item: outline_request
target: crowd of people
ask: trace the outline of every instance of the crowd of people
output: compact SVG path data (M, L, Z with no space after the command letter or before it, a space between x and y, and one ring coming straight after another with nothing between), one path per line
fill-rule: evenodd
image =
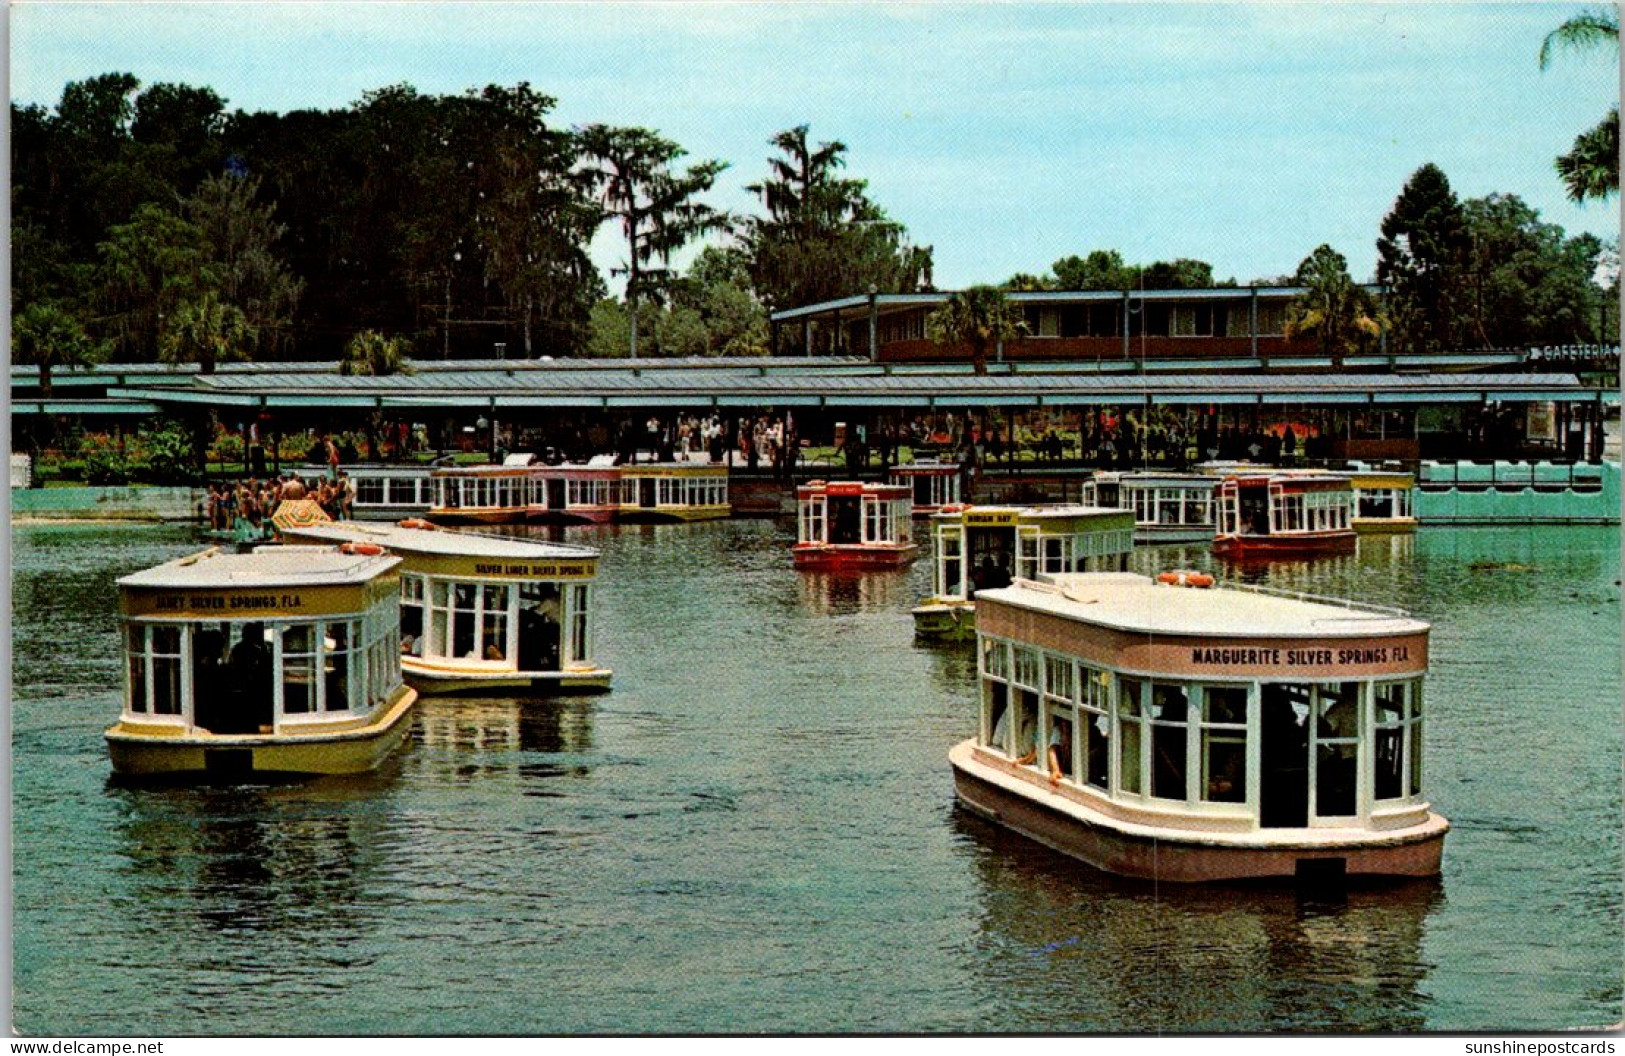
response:
M355 495L354 481L342 470L335 470L331 475L312 482L304 480L298 473L279 474L262 479L250 476L237 481L217 481L209 483L207 497L207 519L211 530L222 532L246 532L258 535L265 532L271 517L284 500L300 498L314 500L328 516L336 520L352 518Z

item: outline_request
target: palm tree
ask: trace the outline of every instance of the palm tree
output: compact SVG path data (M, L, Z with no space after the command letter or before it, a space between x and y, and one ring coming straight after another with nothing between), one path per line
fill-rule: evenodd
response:
M407 363L407 357L412 348L410 340L399 337L389 337L375 330L367 330L355 334L346 345L339 369L340 375L380 377L399 374L412 374L413 370ZM365 417L363 424L370 460L378 460L378 436L383 424L382 411L374 410Z
M198 363L202 374L213 374L217 363L245 359L255 333L243 311L233 305L222 302L213 290L206 291L182 303L165 323L159 337L159 351L162 362L175 364Z
M1556 51L1562 50L1588 51L1612 45L1617 51L1618 41L1618 11L1607 8L1598 8L1578 15L1568 20L1546 36L1541 46L1538 58L1539 68L1543 71L1547 69Z
M49 400L52 395L52 369L59 366L71 368L91 365L105 359L107 349L89 337L81 321L72 313L54 302L34 302L14 316L11 343L13 362L38 366L42 398Z
M997 286L977 285L956 293L929 315L926 321L927 336L939 347L962 343L970 345L974 373L981 376L987 374L986 359L988 350L1001 342L1013 339L1026 332L1027 327L1019 308L1012 305Z
M1618 160L1620 151L1619 132L1619 110L1616 106L1597 126L1577 137L1570 152L1559 156L1554 163L1567 189L1568 197L1578 204L1590 199L1600 200L1618 192L1619 186Z
M1317 336L1323 354L1330 358L1334 367L1341 369L1343 356L1359 351L1368 340L1381 334L1385 322L1374 300L1366 290L1353 282L1348 272L1346 258L1324 243L1300 264L1294 280L1307 290L1288 305L1283 333L1288 339L1307 334Z
M626 297L631 321L630 355L637 356L637 305L639 296L659 297L665 287L671 254L704 233L729 227L730 217L695 199L710 188L727 163L713 160L696 163L684 173L673 172L671 164L686 153L680 146L645 129L612 127L599 124L586 127L579 134L580 149L593 166L587 172L598 188L605 217L618 219L629 250L627 263L613 273L627 275Z
M1578 203L1591 199L1603 199L1618 192L1618 162L1619 156L1618 109L1616 105L1598 125L1578 136L1570 152L1559 156L1554 163L1567 189L1570 199ZM1546 70L1557 50L1588 51L1611 48L1616 58L1618 54L1618 12L1610 8L1600 8L1582 13L1566 21L1544 39L1538 55L1539 69Z

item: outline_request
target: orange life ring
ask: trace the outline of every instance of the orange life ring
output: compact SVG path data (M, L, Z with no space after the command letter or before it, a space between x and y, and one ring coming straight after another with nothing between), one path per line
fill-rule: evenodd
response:
M397 522L399 527L406 528L431 530L437 527L430 522L419 518L407 518Z
M1215 579L1209 574L1193 571L1181 570L1164 572L1157 576L1157 582L1169 585L1205 588L1213 586Z
M339 549L341 553L363 556L379 556L385 552L383 547L376 544L361 542L347 542L340 545Z
M939 512L944 513L957 513L961 512L967 508L966 504L954 503L943 504L939 508Z

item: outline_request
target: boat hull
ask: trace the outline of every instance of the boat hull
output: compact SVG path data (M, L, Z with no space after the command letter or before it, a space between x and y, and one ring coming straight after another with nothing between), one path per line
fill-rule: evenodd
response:
M192 728L181 734L154 732L159 728L119 722L104 733L114 772L129 777L167 777L247 775L321 776L364 773L375 769L400 746L410 730L410 714L419 697L417 691L404 686L395 699L367 724L335 732L240 735L217 735Z
M1356 517L1351 523L1354 530L1360 535L1377 534L1409 534L1416 532L1418 521L1414 518L1360 518Z
M973 602L928 602L912 610L916 635L920 637L943 640L969 640L975 638L975 607Z
M452 511L432 509L422 516L436 524L459 526L495 525L524 523L527 516L524 508L494 508L478 510L460 510Z
M1241 558L1300 557L1351 552L1356 548L1357 534L1352 529L1347 531L1285 536L1277 535L1257 536L1253 535L1219 536L1214 539L1213 553L1223 556Z
M572 507L561 510L530 508L526 518L529 523L561 525L582 524L600 524L613 522L617 516L617 509L613 507Z
M623 523L646 523L657 524L722 519L731 516L731 505L715 506L669 507L621 507L617 519Z
M595 667L560 671L496 671L458 668L454 666L427 665L411 657L402 657L402 673L407 683L423 695L511 694L517 690L537 690L547 694L574 692L600 692L609 688L612 677L611 670Z
M1313 863L1340 864L1343 875L1373 877L1425 877L1438 875L1448 821L1430 811L1424 823L1395 831L1319 830L1315 838L1282 838L1270 832L1203 833L1138 825L1132 827L976 758L974 743L966 740L950 751L957 797L969 811L1101 870L1127 876L1173 883L1196 883L1290 878L1317 871Z
M1135 543L1153 545L1160 544L1209 542L1214 539L1215 529L1211 526L1137 526L1134 532Z
M915 560L919 550L918 545L911 543L893 546L798 545L793 551L795 568L810 570L855 570L899 568Z

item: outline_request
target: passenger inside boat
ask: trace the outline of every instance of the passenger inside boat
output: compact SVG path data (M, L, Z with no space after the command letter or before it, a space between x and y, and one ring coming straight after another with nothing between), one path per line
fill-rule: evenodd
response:
M967 531L967 544L971 583L967 597L974 597L976 589L993 589L1011 584L1010 571L1012 567L1013 530L1006 528L972 528Z
M856 496L832 496L828 498L829 512L829 540L831 544L857 544L861 542L861 533L860 498Z
M1085 723L1088 737L1086 753L1086 782L1091 786L1104 790L1108 788L1109 779L1110 741L1110 721L1105 714L1094 714L1092 721Z
M224 732L216 728L224 718L223 711L227 690L226 667L229 625L221 625L226 629L201 628L194 633L192 642L193 660L193 673L194 725L211 732Z
M981 563L974 568L971 576L972 582L972 590L969 596L974 597L977 590L988 589L996 589L1009 586L1012 581L1007 566L1001 566L993 554L989 553L983 556Z
M1366 490L1359 493L1358 516L1365 518L1375 518L1386 519L1394 516L1394 505L1391 492L1386 490Z
M989 682L987 686L991 695L990 712L993 718L991 744L1004 752L1014 754L1019 765L1031 765L1037 760L1037 695L1029 690L1017 689L1015 707L1007 707L1007 688L1003 683ZM1013 746L1009 740L1013 713L1016 725L1016 741Z
M517 654L519 671L551 671L560 669L561 633L561 609L560 586L555 583L524 583L519 588L520 605Z
M1262 486L1240 488L1239 501L1241 529L1245 534L1269 535L1268 501L1267 488Z
M231 685L229 696L231 703L230 714L224 717L224 723L229 729L215 729L219 733L254 733L274 723L274 688L272 684L271 658L267 648L264 623L244 623L240 639L232 648L228 662Z
M1058 711L1052 710L1050 718L1051 726L1048 753L1048 763L1051 783L1059 783L1062 779L1075 780L1076 776L1073 769L1073 755L1072 722Z

